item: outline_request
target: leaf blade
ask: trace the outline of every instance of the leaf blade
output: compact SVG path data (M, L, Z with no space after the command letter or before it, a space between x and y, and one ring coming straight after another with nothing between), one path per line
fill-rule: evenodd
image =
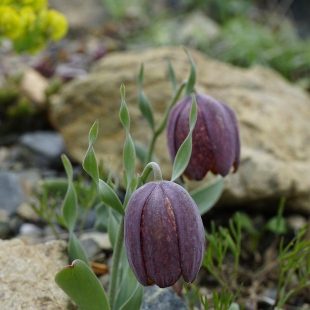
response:
M204 214L211 209L218 200L220 197L222 193L224 185L224 181L223 178L219 178L219 179L212 183L197 189L191 192L190 193L191 197L193 198L197 205L202 216Z
M55 281L60 288L76 303L81 310L110 310L110 307L107 298L106 294L103 289L99 281L92 271L85 263L80 260L75 260L72 264L62 269L57 273L55 277Z

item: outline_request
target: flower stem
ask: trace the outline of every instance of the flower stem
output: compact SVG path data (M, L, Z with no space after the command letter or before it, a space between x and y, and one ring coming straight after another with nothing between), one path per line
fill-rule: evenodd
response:
M176 103L178 101L181 94L187 82L188 81L184 80L176 91L174 95L166 109L163 117L160 124L154 132L150 143L147 155L145 159L145 164L149 163L151 161L154 149L155 143L157 138L162 132L165 129L166 125L170 112L172 108Z
M154 181L159 182L163 180L162 178L162 174L160 168L158 164L154 162L151 162L147 164L142 173L141 176L142 183L145 184L151 172L153 171L154 177Z
M120 224L118 232L113 251L113 258L111 275L110 279L109 292L109 298L110 308L113 309L116 292L117 281L119 268L120 257L122 249L124 237L124 218L122 218Z

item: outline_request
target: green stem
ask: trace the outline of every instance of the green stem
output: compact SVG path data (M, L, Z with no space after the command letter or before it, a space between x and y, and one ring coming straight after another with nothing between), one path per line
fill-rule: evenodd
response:
M119 267L119 263L122 249L124 236L124 218L122 218L120 224L115 244L113 251L113 258L111 275L110 279L109 292L109 296L110 308L113 309L116 292L118 276Z
M142 183L145 184L151 172L153 171L154 177L154 181L159 182L163 180L162 178L162 174L160 168L158 164L154 162L151 162L147 164L142 173L141 176Z
M187 81L182 81L182 82L177 90L174 95L171 101L167 107L165 111L164 115L161 121L161 122L157 128L153 133L153 134L149 147L147 155L145 159L145 164L149 163L151 161L154 149L155 143L158 137L162 132L165 129L166 125L170 112L172 108L177 102L184 88L187 83Z

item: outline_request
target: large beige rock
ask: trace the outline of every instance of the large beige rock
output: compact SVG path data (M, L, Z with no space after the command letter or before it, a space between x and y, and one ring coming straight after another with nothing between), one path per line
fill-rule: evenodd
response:
M268 206L277 206L278 199L283 196L288 197L288 205L293 208L298 208L310 213L310 98L304 91L291 84L271 69L259 67L244 69L214 60L194 50L190 51L197 65L197 81L196 85L198 92L206 93L230 105L234 110L239 121L242 146L240 170L236 173L226 178L226 186L221 202L230 205L269 201ZM87 136L90 128L95 119L100 119L100 132L95 147L97 155L119 172L122 167L121 158L124 136L124 131L118 117L120 102L119 88L122 82L126 85L126 99L131 115L131 131L133 138L144 143L148 142L151 132L137 107L137 77L141 62L145 65L145 76L144 89L153 105L156 121L160 118L171 97L171 86L168 79L168 61L171 60L179 81L188 77L189 65L186 55L180 47L154 49L138 52L129 52L110 54L97 64L87 79L69 83L58 97L54 97L51 105L50 118L54 125L63 135L67 144L67 149L76 160L82 161L88 146ZM156 152L165 178L170 178L171 166L166 145L166 137L163 133L156 146ZM190 187L202 185L191 183Z
M29 246L17 239L6 241L0 240L0 310L7 310L73 310L77 309L72 303L65 293L56 285L54 278L57 272L62 268L68 264L67 249L66 242L62 241L52 241L45 244L41 244Z

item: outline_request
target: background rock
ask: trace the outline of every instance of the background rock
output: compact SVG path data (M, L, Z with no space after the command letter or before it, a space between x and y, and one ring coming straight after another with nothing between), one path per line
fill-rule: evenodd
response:
M25 195L22 186L18 177L15 173L11 172L0 172L0 210L5 210L8 215L13 215L16 210L20 204L24 201Z
M167 310L165 309L174 310L188 310L188 308L182 300L181 298L176 295L171 287L169 288L161 289L156 286L148 286L150 287L145 287L143 303L142 304L141 310Z
M19 309L72 310L77 309L71 302L67 296L56 284L54 280L55 274L62 268L68 264L66 248L67 248L65 241L54 241L43 244L28 246L21 241L16 239L8 241L4 241L0 240L1 255L0 256L0 309Z
M310 142L310 98L304 91L286 81L275 72L267 68L257 67L243 69L211 59L201 53L191 50L191 54L197 66L197 80L196 87L199 92L208 94L230 105L235 112L239 121L242 148L240 169L237 173L226 178L225 189L220 202L227 205L237 205L270 201L277 202L280 197L285 196L289 207L310 213ZM140 65L144 62L144 90L152 103L156 121L162 115L171 97L172 92L168 77L168 61L171 61L179 81L189 76L189 62L183 50L173 47L154 49L138 52L115 53L108 55L97 64L88 78L82 81L73 81L64 87L61 95L53 98L50 113L50 119L54 125L63 135L70 153L76 160L82 161L88 146L88 132L94 121L99 118L100 122L100 131L95 147L97 156L104 159L106 165L111 164L115 171L122 172L122 151L124 140L124 131L118 117L120 102L119 87L123 82L126 86L126 99L131 115L131 132L134 139L146 144L152 131L147 128L147 123L141 116L137 103L137 77ZM168 154L165 133L157 142L155 152L160 164L165 178L170 178L171 164ZM190 183L190 188L199 187L202 183Z
M35 131L37 132L26 133L21 136L18 142L19 146L16 152L15 157L25 157L28 161L30 166L41 167L39 168L48 167L61 167L61 154L65 152L65 143L62 137L59 133L51 131Z

